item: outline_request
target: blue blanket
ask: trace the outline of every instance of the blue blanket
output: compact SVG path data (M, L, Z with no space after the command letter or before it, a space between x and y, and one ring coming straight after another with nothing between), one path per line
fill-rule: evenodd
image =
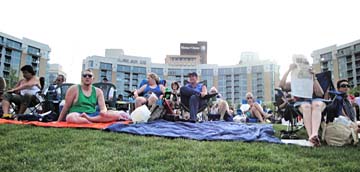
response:
M137 135L141 135L160 136L174 138L182 138L200 140L212 140L243 141L248 142L255 141L277 143L282 143L278 138L274 136L274 131L271 124L244 124L232 122L212 121L199 123L179 122L172 122L163 120L159 120L148 123L134 124L129 125L127 124L119 124L117 123L110 126L105 129L107 131L120 132L125 133L129 133Z

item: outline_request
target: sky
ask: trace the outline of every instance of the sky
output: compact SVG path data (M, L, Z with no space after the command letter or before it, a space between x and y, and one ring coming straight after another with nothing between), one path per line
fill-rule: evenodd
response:
M199 41L208 41L208 64L233 65L239 62L241 53L247 51L257 52L261 59L275 59L280 66L280 74L284 73L291 62L292 54L303 54L311 61L311 52L335 44L340 45L360 39L360 18L359 12L360 1L354 0L341 0L336 1L324 0L220 0L216 1L208 0L68 0L1 0L1 16L0 31L19 38L25 37L49 45L51 49L50 62L61 64L68 76L67 81L79 83L82 60L89 56L96 55L104 56L105 49L114 48L123 49L125 54L152 58L152 62L159 63L164 63L166 55L180 54L180 43L195 43Z

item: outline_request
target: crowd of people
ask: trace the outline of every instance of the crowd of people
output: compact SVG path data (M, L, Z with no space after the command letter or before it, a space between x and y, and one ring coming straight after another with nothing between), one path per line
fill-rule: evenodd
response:
M160 82L160 78L154 73L147 73L146 83L134 91L134 96L135 100L134 105L135 109L144 105L150 108L158 104L159 100L168 101L175 115L180 115L180 109L188 111L182 114L181 118L186 121L196 122L198 118L197 114L203 112L209 114L209 120L215 120L232 121L235 115L234 108L230 106L226 100L222 99L217 89L213 87L208 91L207 86L200 81L196 72L192 72L188 74L188 83L182 86L177 82L170 83L170 96L163 97L167 94L166 89L166 85ZM320 125L324 119L323 112L327 111L331 113L326 120L331 122L336 118L343 116L356 123L359 115L355 107L360 105L360 100L358 92L353 99L348 93L350 88L348 80L339 80L336 84L337 91L334 98L342 101L341 102L329 104L327 90L323 90L316 77L313 70L308 71L311 75L313 79L313 98L305 97L291 96L291 83L287 82L289 74L298 67L294 64L292 64L281 79L279 86L285 94L283 99L285 103L293 103L293 106L300 111L308 137L309 142L314 146L320 146L321 144L319 133ZM65 103L59 113L58 122L63 121L74 123L83 123L106 122L121 120L131 120L129 112L125 111L109 110L105 104L104 94L109 94L113 98L115 89L106 93L101 89L93 86L94 74L89 68L81 73L81 84L74 85L67 89L64 99ZM12 103L19 107L16 113L20 114L24 113L27 107L34 103L35 99L34 95L42 90L39 79L35 75L36 73L30 65L26 65L21 68L24 77L14 87L3 93L1 105L3 113L3 117L9 116ZM252 93L248 92L245 97L248 108L237 115L242 115L247 118L256 118L260 123L264 123L274 114L268 114L256 100ZM42 93L47 94L53 93L60 95L60 85L64 83L66 79L63 75L59 75L54 82ZM122 101L124 96L119 95L117 100ZM107 83L107 78L104 78L102 82Z

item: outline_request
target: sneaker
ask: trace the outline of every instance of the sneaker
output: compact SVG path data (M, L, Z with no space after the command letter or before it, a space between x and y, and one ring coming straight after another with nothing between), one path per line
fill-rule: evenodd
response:
M217 95L219 93L210 93L206 94L203 98L202 96L202 99L209 99Z
M3 114L2 118L7 119L12 119L13 117L13 115L11 114Z

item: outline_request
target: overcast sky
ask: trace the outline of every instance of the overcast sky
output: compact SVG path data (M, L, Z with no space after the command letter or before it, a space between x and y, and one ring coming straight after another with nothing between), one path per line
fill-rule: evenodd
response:
M360 1L354 0L341 0L336 1L324 0L262 0L235 1L225 0L218 1L200 0L130 0L126 1L116 0L50 0L1 0L0 31L19 38L26 37L47 44L51 47L50 62L62 64L67 73L69 82L80 82L80 77L82 59L92 55L104 55L105 48L121 48L128 55L151 57L153 62L164 63L166 54L179 54L180 43L195 43L199 41L208 41L208 64L231 65L238 63L242 51L253 51L259 53L261 59L276 59L281 67L281 74L288 67L293 54L303 54L310 59L311 51L335 44L339 45L360 39L360 16L359 11Z

